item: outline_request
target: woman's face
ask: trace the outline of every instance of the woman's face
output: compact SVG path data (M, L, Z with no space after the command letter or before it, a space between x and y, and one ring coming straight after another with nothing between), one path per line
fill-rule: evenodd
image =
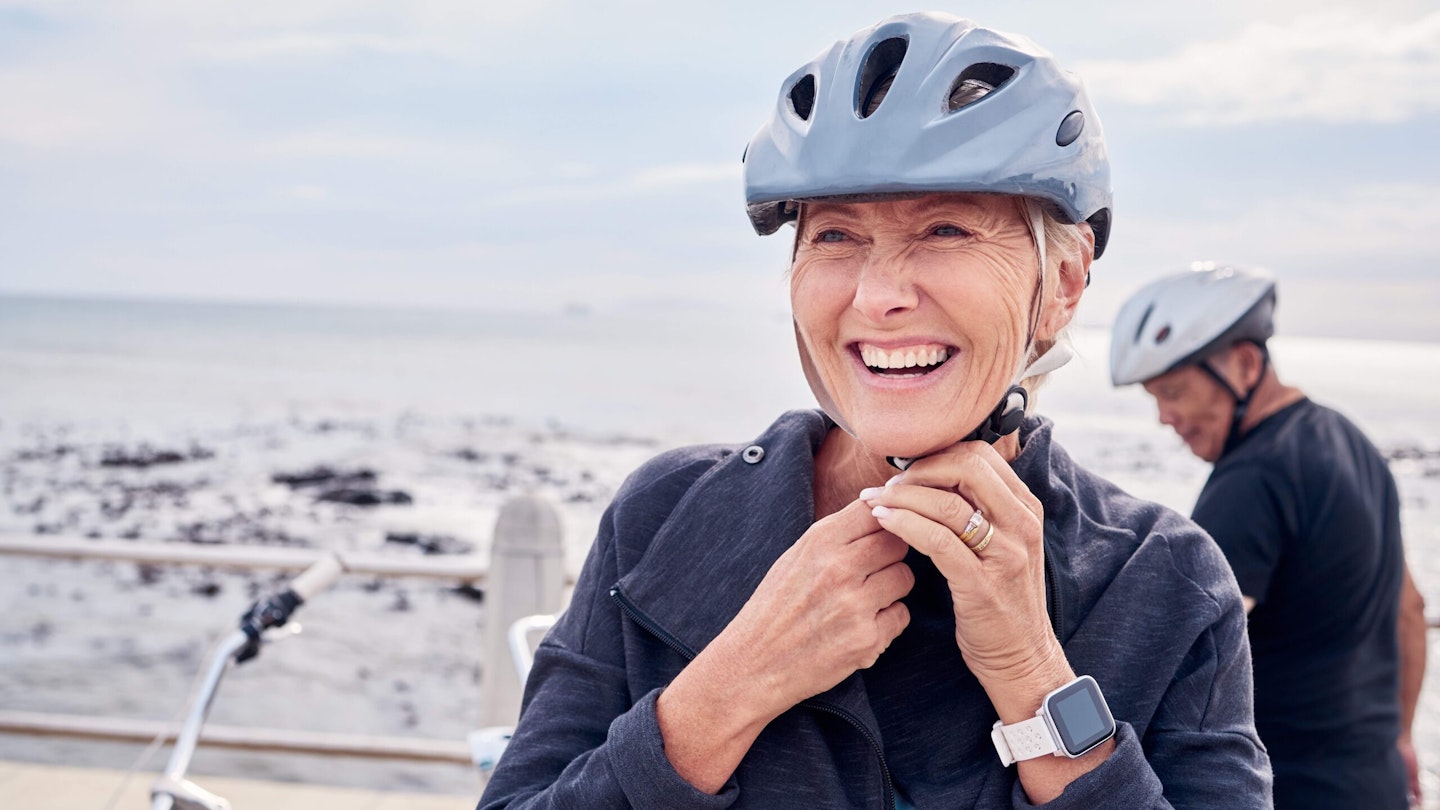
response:
M919 198L863 203L814 203L804 206L791 277L791 302L802 347L840 416L865 447L880 455L919 457L957 442L982 422L1013 382L1025 349L1038 283L1038 256L1019 201L1013 197L971 194L937 194ZM1075 304L1051 306L1059 293L1048 289L1036 339L1051 339L1069 319Z

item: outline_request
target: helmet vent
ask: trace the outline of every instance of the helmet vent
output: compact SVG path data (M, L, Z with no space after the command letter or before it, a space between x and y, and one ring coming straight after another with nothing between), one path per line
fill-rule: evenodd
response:
M1065 116L1058 127L1055 141L1058 146L1065 147L1075 142L1083 131L1085 122L1083 111L1075 110Z
M875 112L886 97L908 49L907 39L894 37L879 42L871 49L860 72L856 92L856 113L861 118L867 118Z
M1137 326L1134 338L1134 342L1138 344L1142 337L1146 325L1155 308L1153 301L1146 309L1141 317Z
M813 110L816 91L816 82L813 74L808 74L795 83L789 93L789 97L792 110L797 117L803 121L808 121Z
M958 76L949 93L947 109L952 112L975 103L997 90L1009 80L1016 73L1014 68L996 63L977 63L969 66Z

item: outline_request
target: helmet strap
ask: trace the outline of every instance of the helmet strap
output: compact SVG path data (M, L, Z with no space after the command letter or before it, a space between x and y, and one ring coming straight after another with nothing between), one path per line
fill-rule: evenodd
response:
M1230 394L1235 402L1230 424L1226 439L1222 447L1221 456L1227 454L1237 446L1243 434L1242 424L1246 418L1253 397L1263 382L1268 368L1269 360L1268 349L1262 344L1256 344L1261 351L1262 363L1257 381L1242 395L1207 361L1200 362L1197 367L1210 376Z

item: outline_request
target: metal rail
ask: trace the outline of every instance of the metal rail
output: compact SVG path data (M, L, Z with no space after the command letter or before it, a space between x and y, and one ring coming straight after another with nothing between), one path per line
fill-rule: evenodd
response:
M232 545L204 545L97 539L59 535L37 535L0 533L0 554L160 564L189 564L236 569L303 570L330 552L319 549ZM479 554L412 558L362 552L340 552L340 557L347 573L393 577L417 577L482 584L489 568L488 560Z
M463 741L328 733L213 725L207 724L199 736L205 747L277 753L292 753L473 765L469 748ZM0 733L139 743L148 743L163 732L167 743L175 741L180 726L159 721L16 711L0 711Z
M351 551L338 553L344 572L366 576L421 578L486 586L486 652L489 661L509 656L505 630L521 616L558 611L566 587L574 583L574 576L564 568L559 519L550 504L528 495L510 499L501 509L489 558L479 555L415 557ZM233 545L201 545L0 532L0 556L30 556L54 559L95 560L158 565L198 565L224 569L302 571L332 552L318 549ZM199 739L205 747L475 765L469 746L464 741L307 732L291 730L206 725ZM0 711L0 733L145 743L162 734L173 743L180 728L156 721L26 712ZM490 667L481 694L481 727L513 726L523 688L510 667Z

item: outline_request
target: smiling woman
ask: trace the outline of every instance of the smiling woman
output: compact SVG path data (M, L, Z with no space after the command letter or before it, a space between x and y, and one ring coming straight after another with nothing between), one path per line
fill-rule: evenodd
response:
M885 455L908 458L927 455L964 439L1025 374L1025 361L1033 348L1053 346L1081 297L1092 250L1090 230L1067 226L1083 235L1050 252L1050 267L1041 273L1033 235L1026 206L1013 197L973 194L939 194L913 199L844 204L817 202L803 206L790 285L800 349L821 402L830 401L852 432L892 431L873 440ZM924 418L898 423L886 417L902 399Z
M1167 509L1131 498L1075 464L1052 438L1050 422L1027 413L1034 385L1068 358L1062 338L1109 236L1111 197L1103 132L1081 84L1033 42L938 13L893 17L839 42L784 80L774 111L744 153L747 208L760 234L797 223L790 282L795 334L805 374L823 410L786 413L748 448L698 447L669 452L634 473L608 510L569 608L537 651L520 724L482 800L482 807L691 807L1260 808L1269 806L1270 765L1254 731L1248 650L1240 594L1219 550L1194 524Z

